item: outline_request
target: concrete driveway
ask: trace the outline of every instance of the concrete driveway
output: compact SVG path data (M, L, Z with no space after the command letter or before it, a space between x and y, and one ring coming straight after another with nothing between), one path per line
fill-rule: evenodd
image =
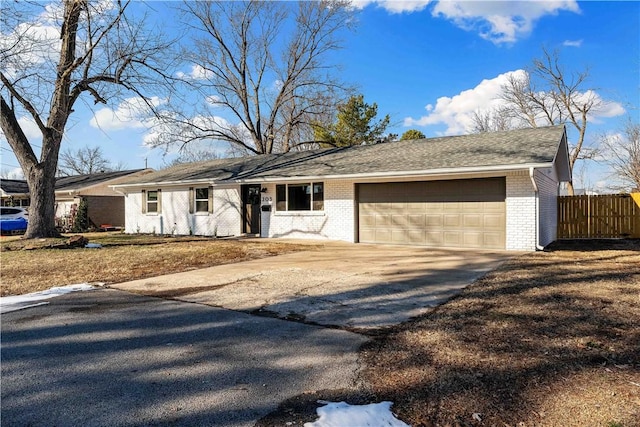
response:
M478 277L495 268L515 253L501 251L461 250L444 250L420 247L371 245L331 242L311 245L310 250L268 258L117 284L112 288L154 296L158 296L256 314L260 314L321 325L342 327L352 330L364 330L394 325L426 312L450 298Z

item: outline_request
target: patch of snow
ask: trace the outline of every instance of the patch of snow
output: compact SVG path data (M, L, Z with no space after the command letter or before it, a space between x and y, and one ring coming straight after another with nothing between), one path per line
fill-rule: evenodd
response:
M88 248L102 248L102 245L98 243L88 243L83 247Z
M81 291L86 291L96 289L96 286L86 283L78 284L59 287L54 287L50 289L23 295L9 296L0 298L0 314L6 313L22 309L48 304L48 302L36 302L39 301L49 299L54 297L72 292ZM95 285L103 285L101 282Z
M344 402L334 402L318 401L327 405L317 408L318 420L312 423L305 423L303 427L342 427L346 426L355 427L410 427L409 425L397 419L390 409L393 403L388 401L366 405L350 405Z

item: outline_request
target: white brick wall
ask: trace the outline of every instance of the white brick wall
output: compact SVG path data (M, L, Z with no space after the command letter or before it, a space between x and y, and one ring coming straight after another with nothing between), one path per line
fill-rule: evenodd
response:
M142 213L142 192L128 193L125 198L125 233L155 233L160 234L183 235L195 234L196 235L221 236L236 235L240 234L241 224L241 210L239 185L229 188L215 188L213 196L213 214L203 213L189 214L189 187L162 188L161 213ZM154 187L147 190L155 190Z
M535 191L527 171L522 173L511 174L506 177L506 250L535 250L536 242L535 234L536 232Z
M262 212L262 237L282 237L341 240L350 242L354 242L355 236L355 204L354 183L350 181L324 181L324 211L312 212L279 212L275 210L276 201L275 184L264 185L267 190L262 199L270 197L272 206L271 212Z

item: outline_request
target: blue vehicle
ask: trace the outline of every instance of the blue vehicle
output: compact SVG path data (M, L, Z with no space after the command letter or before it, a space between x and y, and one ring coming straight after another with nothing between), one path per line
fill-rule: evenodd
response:
M28 223L28 213L26 209L18 207L2 207L0 210L0 230L1 234L20 234L26 231Z

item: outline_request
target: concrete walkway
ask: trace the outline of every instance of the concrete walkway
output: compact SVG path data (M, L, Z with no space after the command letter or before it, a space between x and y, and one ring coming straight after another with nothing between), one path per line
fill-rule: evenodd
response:
M506 251L447 250L419 247L368 245L330 242L311 246L309 250L257 260L202 269L113 285L110 287L137 293L220 307L243 312L269 314L277 317L323 325L365 330L397 324L424 313L450 298L481 275L496 267L514 254Z

